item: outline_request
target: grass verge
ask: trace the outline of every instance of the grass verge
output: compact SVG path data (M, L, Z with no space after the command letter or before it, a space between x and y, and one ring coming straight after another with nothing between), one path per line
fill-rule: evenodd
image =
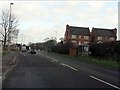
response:
M120 71L120 63L119 65L120 62L117 61L109 60L109 58L105 58L104 60L104 58L100 58L90 57L84 57L86 56L82 57L78 56L77 58L78 58L83 61L84 61L95 64L103 66L108 68L115 69L119 69Z
M4 56L9 53L6 51L2 51L0 54L0 56Z
M58 55L62 57L69 58L70 60L81 61L89 63L94 64L108 68L119 70L118 69L120 70L120 60L119 62L117 61L110 60L110 58L104 58L106 59L102 58L98 58L87 56L79 56L75 57L63 54L53 53L51 53L52 55L57 56Z

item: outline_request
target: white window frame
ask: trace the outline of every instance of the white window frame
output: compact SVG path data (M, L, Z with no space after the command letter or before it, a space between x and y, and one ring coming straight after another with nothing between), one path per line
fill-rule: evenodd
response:
M72 40L73 39L76 39L77 37L77 35L71 35Z
M84 36L85 41L86 40L89 40L89 36Z

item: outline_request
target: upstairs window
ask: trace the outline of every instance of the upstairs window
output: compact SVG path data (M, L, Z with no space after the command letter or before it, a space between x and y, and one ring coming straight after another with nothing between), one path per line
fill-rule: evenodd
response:
M84 36L85 41L86 40L89 40L89 36Z
M77 35L71 35L71 38L76 39L77 37Z

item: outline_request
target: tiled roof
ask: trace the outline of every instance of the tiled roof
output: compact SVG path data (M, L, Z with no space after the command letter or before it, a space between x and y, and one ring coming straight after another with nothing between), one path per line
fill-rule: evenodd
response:
M69 28L70 34L75 35L84 35L89 36L90 35L90 31L89 28L81 27L69 26Z
M94 29L94 33L98 36L109 36L110 37L115 36L115 35L112 29L108 29L98 28L92 28Z

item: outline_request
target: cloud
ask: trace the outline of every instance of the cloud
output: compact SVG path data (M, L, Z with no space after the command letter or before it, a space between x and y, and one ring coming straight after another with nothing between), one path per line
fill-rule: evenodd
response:
M12 13L19 17L20 23L20 24L19 28L21 29L20 34L24 33L24 34L26 38L24 41L24 42L28 42L32 40L32 41L36 42L43 41L44 38L49 37L56 36L55 33L56 30L57 32L57 37L63 37L65 32L66 24L68 24L74 26L91 27L89 28L94 27L113 28L117 27L118 21L118 8L116 2L100 1L30 1L14 1L14 6L12 6ZM3 6L0 5L0 8L7 7L9 3L6 4L6 1ZM19 34L19 42L21 37Z

